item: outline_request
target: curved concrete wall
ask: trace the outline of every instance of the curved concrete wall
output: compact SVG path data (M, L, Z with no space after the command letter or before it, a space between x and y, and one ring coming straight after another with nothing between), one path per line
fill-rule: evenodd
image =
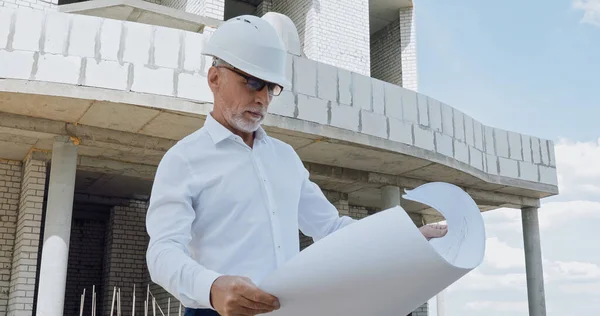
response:
M288 66L288 75L294 86L274 100L270 108L270 113L344 129L421 148L464 163L484 173L552 185L557 185L553 142L512 132L485 126L458 110L425 95L365 76L304 58L290 55ZM168 96L202 102L213 102L205 77L210 61L199 54L206 35L161 27L85 16L21 9L15 10L0 7L0 78L35 80Z

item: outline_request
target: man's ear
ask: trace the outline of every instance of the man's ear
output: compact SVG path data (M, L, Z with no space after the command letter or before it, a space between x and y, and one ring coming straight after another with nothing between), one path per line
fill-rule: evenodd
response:
M207 78L208 84L213 94L217 92L219 90L220 78L220 74L217 68L215 67L210 67L208 71Z

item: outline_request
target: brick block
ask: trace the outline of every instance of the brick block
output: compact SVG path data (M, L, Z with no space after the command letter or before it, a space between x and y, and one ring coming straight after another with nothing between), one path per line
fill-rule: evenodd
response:
M526 135L521 135L522 141L522 146L523 160L526 162L532 162L532 154L531 141L531 137L530 137Z
M504 130L498 129L494 129L494 137L495 143L496 155L502 157L509 158L509 149L508 132Z
M135 65L134 70L133 83L131 89L132 91L146 93L173 96L174 85L173 78L174 70L166 68L152 69L139 65Z
M453 139L449 136L445 134L443 134L439 132L435 132L436 151L441 154L449 157L453 157Z
M428 103L428 97L425 95L421 94L417 94L418 115L419 119L419 124L425 126L429 126L429 122Z
M486 166L486 172L493 175L498 175L498 159L499 158L494 155L490 154L486 154L485 156Z
M189 32L184 32L184 45L185 47L183 68L190 71L197 72L202 72L202 65L203 57L201 53L204 43L204 37L202 34ZM210 65L207 65L207 70Z
M495 155L496 153L494 139L494 130L492 127L486 126L484 128L484 143L485 151L486 153Z
M25 9L20 9L15 12L16 21L15 22L15 29L12 47L16 50L39 51L39 47L42 29L43 25L44 11Z
M115 20L109 19L104 19L100 31L100 53L101 59L106 60L111 60L115 61L119 59L118 53L119 51L122 33L124 30L124 26L123 22Z
M121 64L116 61L101 61L98 63L94 58L87 58L84 84L88 86L98 87L110 89L123 90L127 90L128 80L129 63Z
M464 122L465 114L460 111L456 109L453 109L453 113L454 137L455 138L459 140L465 141L465 131Z
M557 177L557 173L555 168L544 166L542 165L538 165L539 170L540 182L542 183L554 185L558 185Z
M553 167L555 167L556 166L555 151L554 147L555 149L554 143L552 140L548 140L547 143L549 154L549 165Z
M503 157L499 157L499 174L502 176L510 177L514 178L518 178L519 174L518 173L518 161L509 159Z
M338 103L343 104L351 105L353 101L352 98L352 76L350 71L341 68L337 68L338 74Z
M197 73L193 74L184 73L180 73L178 77L177 96L182 98L194 100L204 102L214 102L214 97L210 88L207 81L206 77L202 75Z
M475 148L476 148L481 151L484 151L484 141L483 128L481 123L475 120L473 120L474 124L473 125L474 140L475 144Z
M549 165L550 161L548 147L548 142L545 140L540 139L541 161L542 160L543 165Z
M541 158L540 139L536 137L531 137L531 146L533 162L537 164L539 164L542 162Z
M389 139L393 141L400 142L405 144L412 145L413 143L413 130L412 128L413 124L404 121L393 117L388 117L389 127Z
M467 144L458 140L454 139L454 158L458 160L467 164L469 164L469 153Z
M363 109L368 111L372 111L372 107L371 103L372 99L371 92L371 78L357 73L352 73L352 106L359 109Z
M273 98L269 106L269 112L274 114L291 117L294 117L296 107L295 98L294 94L291 91L285 90L278 96Z
M417 97L417 93L411 90L400 88L400 90L402 97L403 119L409 122L418 123L418 116Z
M331 105L331 120L330 125L333 126L350 130L357 132L359 131L359 120L360 110L351 106L345 105L340 105L336 103L332 102Z
M441 105L439 101L432 98L428 98L428 110L429 116L430 126L433 131L440 132L442 131L442 122Z
M371 79L372 87L372 107L374 112L380 114L385 115L385 95L384 82L380 80L376 79Z
M154 33L154 64L159 67L163 67L176 69L179 68L179 55L181 47L181 32L180 30L164 27L156 27Z
M363 110L360 110L361 120L361 127L362 127L361 131L362 133L387 139L388 138L387 133L387 119L384 115L378 114Z
M136 65L148 65L150 53L152 34L152 26L144 24L134 23L124 23L124 36L123 61L132 63Z
M80 57L72 56L55 55L51 54L47 54L43 55L40 55L38 61L38 68L35 76L35 80L71 84L77 84L79 80L82 60Z
M294 57L294 86L295 92L308 96L316 97L317 67L317 63L309 59L300 57Z
M337 101L338 85L337 73L337 69L330 65L322 63L317 63L317 95L319 98L331 101Z
M467 115L464 115L465 131L466 143L470 146L475 146L474 135L474 119Z
M286 77L289 82L293 85L293 62L294 60L293 55L289 54L288 53L286 60ZM286 87L285 89L291 91L292 87L291 85L290 87Z
M8 43L8 37L9 35L12 22L12 16L14 12L14 10L6 8L2 8L0 11L0 49L4 49L7 47Z
M523 160L522 148L521 141L521 135L517 133L513 132L508 132L509 144L509 150L510 156L509 158L516 160Z
M431 151L435 151L434 136L434 132L428 128L418 125L414 125L414 132L415 146Z
M532 163L528 162L519 161L519 167L520 175L519 177L524 180L535 182L539 181L538 180L538 166Z
M395 85L387 83L384 83L385 97L385 112L386 116L401 119L403 118L402 113L402 99L401 88Z
M84 15L72 15L72 25L70 33L69 42L68 54L72 56L89 57L93 58L95 55L95 43L97 34L99 33L102 19Z
M70 15L63 14L54 12L48 12L46 16L45 26L44 53L63 54L67 46L68 40L69 29Z
M441 103L442 125L442 129L443 133L451 137L454 137L453 116L453 108L448 105L447 104Z
M0 60L3 62L0 62L0 78L25 79L29 79L31 74L34 61L34 52L20 51L13 51L11 52L2 50L0 53Z
M327 124L328 120L328 101L301 94L297 94L298 104L298 118L303 120L310 121L322 124Z
M483 171L484 170L483 159L483 153L479 150L473 147L469 147L470 163L471 166L475 167L475 168Z

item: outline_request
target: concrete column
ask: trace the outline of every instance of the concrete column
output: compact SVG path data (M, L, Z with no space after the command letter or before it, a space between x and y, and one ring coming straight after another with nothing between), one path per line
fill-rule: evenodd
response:
M538 209L534 207L527 207L522 209L522 221L526 269L529 312L529 316L545 316L546 314L543 272L539 227L538 214Z
M443 290L437 294L436 298L437 316L446 316L445 309L445 291L447 290Z
M396 186L384 186L381 190L381 202L382 208L383 210L391 208L397 206L401 205L401 195L400 188Z
M77 160L77 148L69 137L60 136L56 138L52 152L47 205L44 227L44 238L42 249L36 315L55 316L62 316L63 312L65 293L70 235Z

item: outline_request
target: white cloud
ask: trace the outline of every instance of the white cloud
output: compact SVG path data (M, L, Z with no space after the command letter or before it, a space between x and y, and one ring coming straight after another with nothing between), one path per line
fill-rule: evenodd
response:
M487 311L492 310L504 312L516 312L523 311L528 309L527 301L477 301L471 302L466 304L466 308L471 310L482 311Z
M499 269L520 268L524 267L524 253L522 249L511 247L507 244L501 241L496 237L491 237L486 240L486 249L485 262L494 268Z
M585 11L581 22L591 24L600 27L600 0L573 0L573 7Z
M562 138L555 146L560 196L565 197L579 199L585 198L596 199L600 196L600 158L600 139L595 142L573 142ZM600 22L600 0L597 0L598 10L598 22Z

